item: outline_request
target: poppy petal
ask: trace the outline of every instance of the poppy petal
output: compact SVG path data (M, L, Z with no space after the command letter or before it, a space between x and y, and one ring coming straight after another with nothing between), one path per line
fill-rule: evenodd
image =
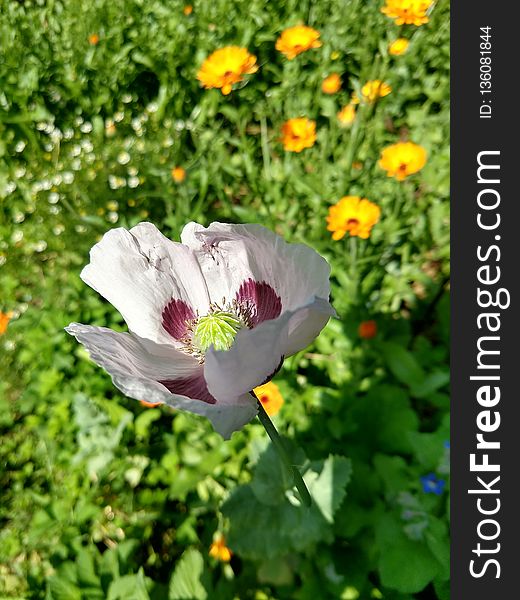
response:
M81 274L82 279L118 309L127 323L130 330L140 336L157 342L175 345L175 340L164 327L162 314L165 308L172 299L182 300L192 311L208 311L209 299L206 285L195 256L192 251L181 244L170 241L151 223L142 223L129 230L118 228L108 231L90 253L90 262L83 270Z
M327 301L320 299L313 299L311 303L294 311L286 311L276 319L265 321L253 329L246 329L239 331L231 348L226 351L217 351L211 346L205 355L204 375L210 392L219 402L225 404L234 402L236 398L250 391L272 377L278 370L284 357L306 346L309 342L323 327L333 312Z
M302 244L289 244L276 234L263 226L254 224L240 225L213 223L207 228L193 222L186 225L181 235L182 243L193 249L201 266L212 300L218 303L224 298L234 298L244 283L251 279L259 283L267 283L280 298L283 311L296 309L307 304L314 296L328 299L330 291L330 266L314 249Z

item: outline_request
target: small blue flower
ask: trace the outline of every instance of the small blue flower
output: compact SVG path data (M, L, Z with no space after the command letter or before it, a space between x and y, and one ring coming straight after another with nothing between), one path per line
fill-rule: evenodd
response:
M423 490L426 493L433 493L437 495L441 495L443 493L446 481L442 479L438 479L434 473L430 473L419 478L422 484Z
M443 444L446 449L450 449L450 442L449 440L445 440Z

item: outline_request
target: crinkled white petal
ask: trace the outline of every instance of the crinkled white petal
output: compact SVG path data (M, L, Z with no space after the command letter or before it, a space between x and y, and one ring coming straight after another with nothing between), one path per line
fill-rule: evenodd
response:
M256 402L249 394L245 394L236 399L235 404L223 404L219 403L213 404L199 403L204 405L185 409L200 415L204 416L210 420L215 430L222 435L224 439L229 439L232 433L241 429L257 415L257 407Z
M159 343L176 345L174 338L163 329L162 322L162 312L167 303L173 298L183 300L196 311L206 315L209 305L209 297L206 285L196 258L192 250L179 243L173 242L160 233L158 229L150 223L142 223L129 230L121 228L112 229L105 234L100 242L93 247L90 253L90 263L83 269L81 276L84 281L109 301L120 312L127 323L130 330L140 336Z
M184 396L171 394L164 386L151 380L134 377L120 376L113 376L112 379L115 386L127 396L137 399L145 398L150 402L161 402L175 409L183 410L206 418L211 422L214 429L225 439L229 439L232 433L241 429L257 415L256 401L248 394L236 399L233 404L210 404L198 400L194 400Z
M86 347L93 361L113 375L134 376L150 379L154 381L185 378L195 375L201 367L196 358L167 345L160 345L140 337L135 334L116 332L108 328L91 326L75 323L71 323L65 330Z
M336 316L336 313L329 302L317 297L313 303L294 312L288 324L288 336L287 343L284 349L284 356L288 357L304 349L311 344L325 326L330 318Z
M216 222L206 228L192 221L184 227L181 236L181 242L194 250L207 283L210 296L214 302L221 303L223 298L232 300L243 282L251 278L255 281L268 283L281 298L283 311L296 309L309 303L314 296L328 301L330 290L329 276L331 271L328 263L315 251L307 245L286 243L281 237L263 226L254 224L242 225L225 224Z
M181 236L181 242L194 251L206 282L211 301L219 305L222 305L232 300L240 283L251 277L251 271L242 269L239 264L233 272L230 268L230 261L220 253L217 248L211 248L201 236L205 230L202 226L194 222L190 222L183 229Z
M126 395L134 399L164 403L174 408L188 411L208 418L217 432L227 440L233 431L240 429L255 416L257 411L255 402L248 394L236 398L233 404L222 405L208 403L169 392L158 380L184 378L197 374L202 369L197 360L167 345L160 345L132 334L114 332L108 328L96 327L76 323L72 323L65 329L85 346L94 362L103 368L111 375L114 385Z
M285 357L305 347L319 332L334 312L329 303L317 297L309 304L294 311L286 311L278 318L262 322L255 329L239 331L231 348L226 351L216 351L212 346L205 355L204 375L209 391L218 402L223 404L234 403L236 399L264 382L274 374Z

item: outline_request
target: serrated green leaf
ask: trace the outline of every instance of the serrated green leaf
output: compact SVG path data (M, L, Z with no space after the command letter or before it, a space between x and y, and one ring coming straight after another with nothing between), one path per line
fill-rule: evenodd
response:
M313 500L317 505L325 519L332 524L334 519L334 514L339 507L346 494L346 487L350 479L352 471L352 465L350 459L340 456L330 455L325 461L322 470L309 486L309 490Z
M99 587L100 585L99 577L96 575L95 568L94 558L92 553L95 551L95 548L80 548L77 554L76 563L78 581L81 586L88 586Z
M292 551L305 551L318 542L332 539L331 525L334 513L342 502L351 471L350 460L343 457L330 456L326 461L318 461L310 466L305 474L304 478L315 497L311 508L306 508L290 501L287 496L288 492L282 497L278 493L279 503L271 505L261 502L250 484L236 488L222 507L222 513L230 519L230 529L228 540L229 546L241 556L257 559L285 554Z
M319 541L331 538L331 528L315 504L308 509L300 506L294 506L286 499L278 506L269 506L259 502L255 496L250 485L244 485L235 489L222 507L222 513L231 520L227 544L238 554L246 558L263 559L267 556L278 556L293 551L303 551Z
M142 570L141 568L137 574L126 575L112 582L108 590L107 600L150 600L146 585L146 581Z
M204 561L200 552L194 548L188 548L183 554L176 566L170 581L168 600L207 600L208 594L201 582L201 577L204 571Z
M50 595L53 600L82 600L82 595L80 589L73 583L57 575L50 577L49 584Z
M286 490L290 489L293 484L291 475L285 468L273 445L269 444L266 449L262 452L256 464L253 479L251 483L251 488L259 502L265 504L274 506L283 502ZM302 450L295 447L286 439L282 438L287 453L294 465L302 465L305 460L305 455Z
M140 540L134 539L125 539L117 545L116 551L119 563L121 566L123 571L127 568L130 558L134 552L138 548L140 544Z
M100 580L105 590L107 588L110 581L119 577L118 547L114 548L108 549L101 555L99 566Z

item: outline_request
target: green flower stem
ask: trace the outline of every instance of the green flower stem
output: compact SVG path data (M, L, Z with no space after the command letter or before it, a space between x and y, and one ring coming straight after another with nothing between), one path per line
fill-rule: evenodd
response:
M397 191L394 202L392 213L393 218L397 221L402 218L403 211L407 204L408 195L406 188L406 181L401 181L397 182L398 186Z
M283 464L292 476L294 484L299 492L301 500L306 507L310 507L312 502L310 494L302 477L298 469L291 462L284 447L282 440L259 399L253 391L249 393L257 400L258 410L258 416L260 421L264 427L276 450Z
M358 238L355 236L349 236L349 241L348 239L349 244L350 264L350 277L352 281L356 280L356 288L358 283L357 268L357 260L358 248L357 244Z
M351 131L345 154L345 170L344 168L345 177L344 186L346 191L351 182L352 176L352 166L354 159L355 152L357 149L358 142L361 126L361 112L360 108L357 112Z
M268 131L266 118L263 114L260 119L261 129L261 146L263 162L264 178L268 183L271 179L271 172L270 155L268 137Z

